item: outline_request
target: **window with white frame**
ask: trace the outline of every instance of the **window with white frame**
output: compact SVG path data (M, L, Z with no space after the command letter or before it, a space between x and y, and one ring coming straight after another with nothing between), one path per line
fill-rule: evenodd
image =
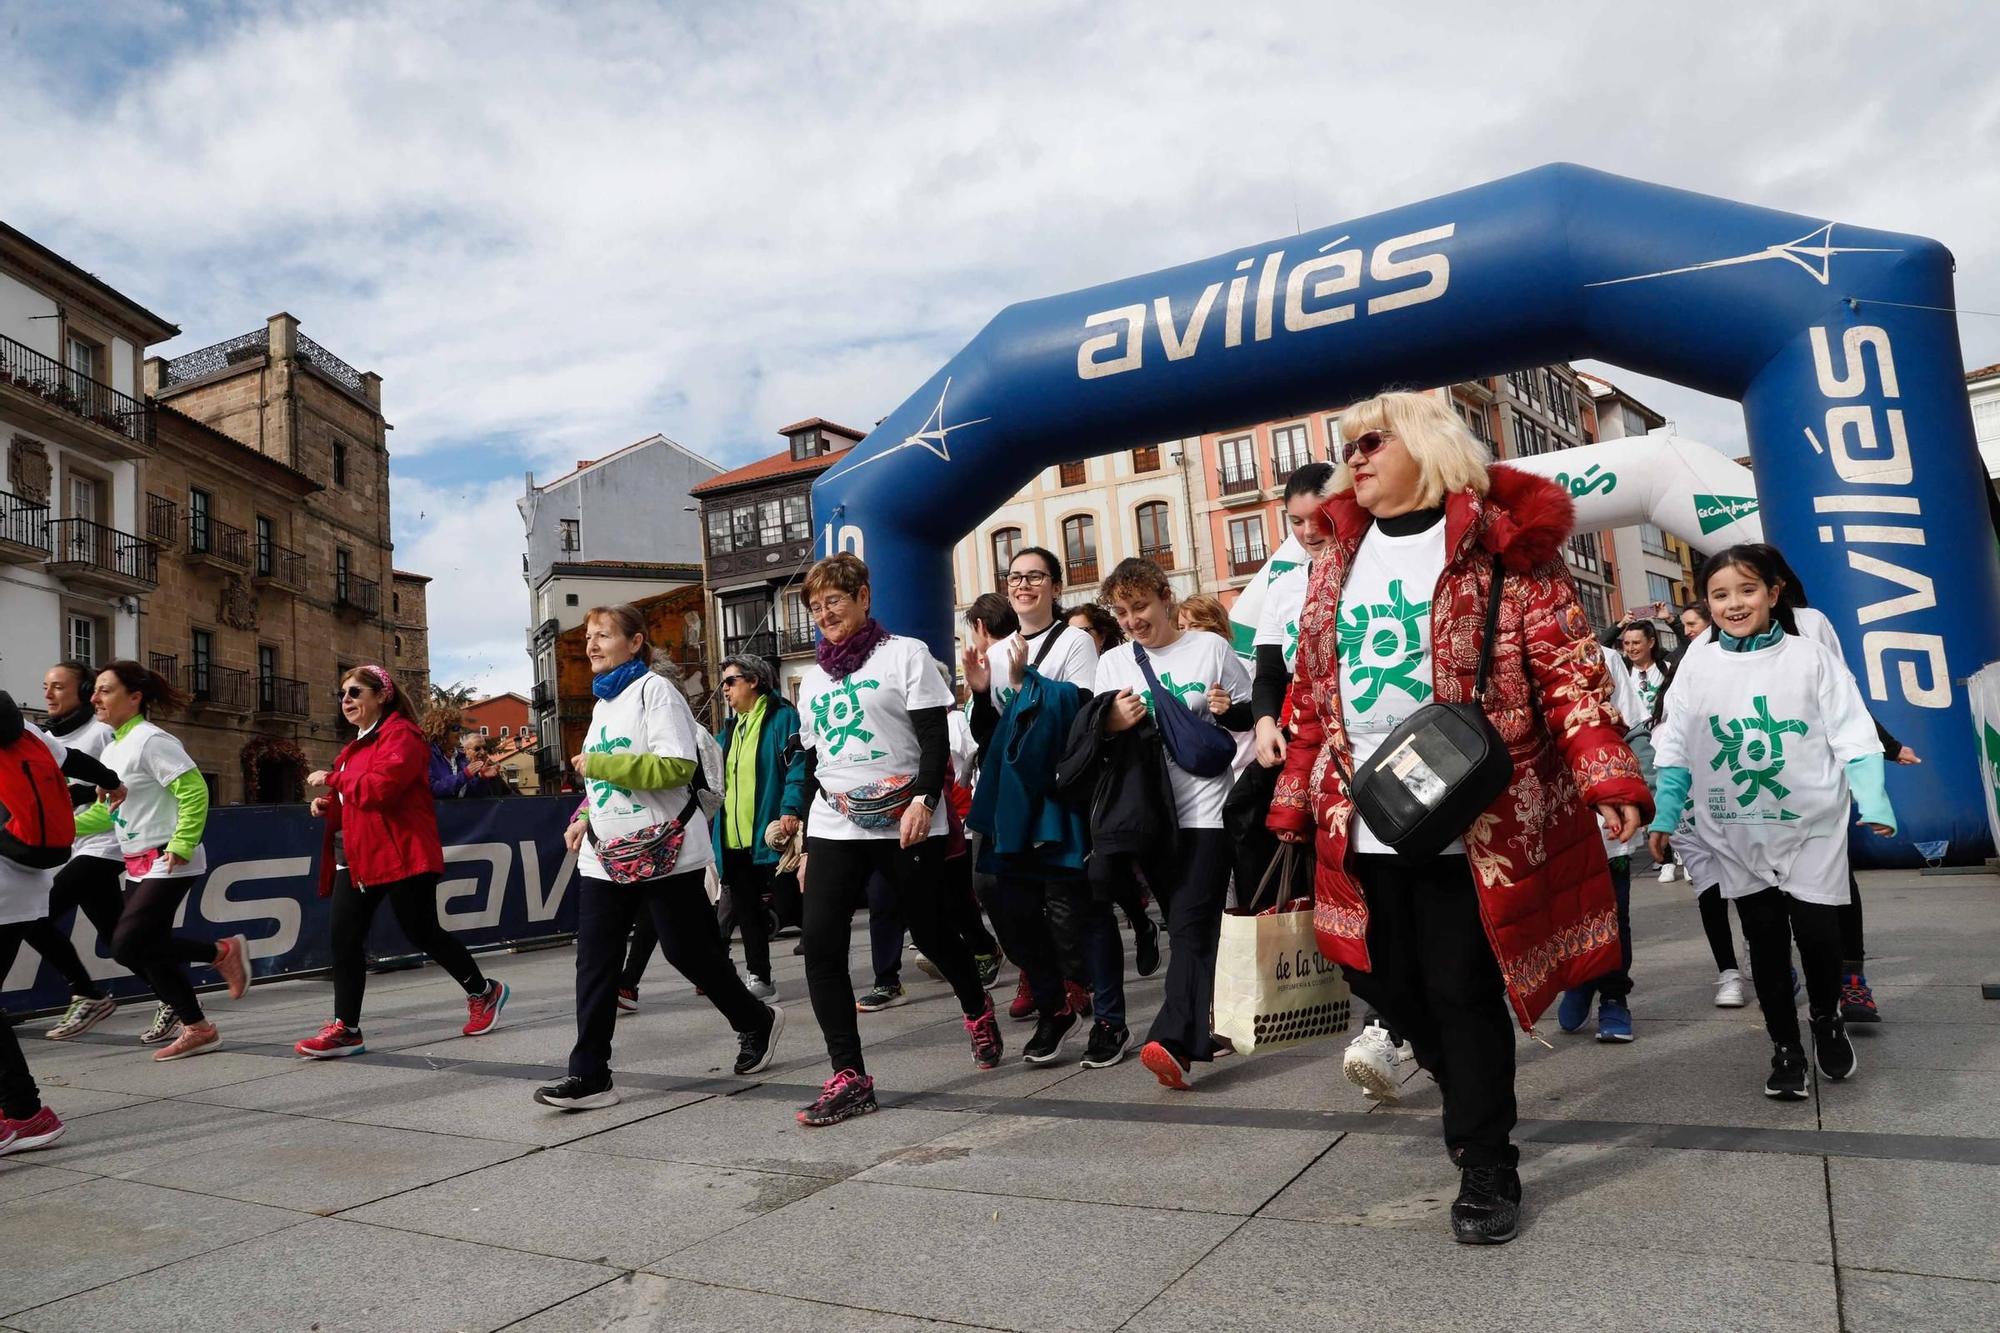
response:
M1291 474L1312 461L1307 428L1303 423L1274 428L1271 433L1276 476L1279 481L1287 480Z
M1254 489L1258 484L1258 473L1254 438L1248 434L1220 440L1218 444L1221 466L1221 480L1225 491L1236 489Z
M100 650L107 645L103 622L95 617L84 614L72 613L67 616L66 655L69 659L89 665L96 665L100 660Z
M1649 599L1653 602L1672 606L1675 602L1673 583L1669 576L1648 570L1647 581Z

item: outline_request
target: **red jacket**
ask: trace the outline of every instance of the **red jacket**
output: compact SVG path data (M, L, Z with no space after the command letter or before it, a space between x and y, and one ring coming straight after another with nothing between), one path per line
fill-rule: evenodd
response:
M1559 993L1617 967L1620 952L1614 895L1593 805L1607 802L1636 805L1650 820L1652 801L1610 699L1609 679L1560 552L1573 526L1573 504L1560 486L1515 469L1494 468L1487 496L1453 493L1446 502L1446 565L1432 598L1433 686L1439 703L1471 700L1495 553L1507 575L1485 711L1511 751L1515 773L1508 789L1464 835L1486 931L1520 1025L1529 1028ZM1267 822L1275 834L1294 840L1316 834L1315 928L1320 950L1330 959L1366 972L1368 910L1348 860L1352 801L1326 750L1331 745L1353 767L1339 691L1337 610L1344 580L1372 519L1348 491L1331 497L1321 513L1335 538L1313 568L1304 610L1292 697L1297 738L1291 745Z
M428 774L431 749L416 725L399 713L389 712L373 732L344 746L330 771L329 786L339 799L330 801L324 830L319 878L319 896L331 895L334 876L334 834L341 831L349 874L358 886L382 885L427 873L442 874L443 857Z

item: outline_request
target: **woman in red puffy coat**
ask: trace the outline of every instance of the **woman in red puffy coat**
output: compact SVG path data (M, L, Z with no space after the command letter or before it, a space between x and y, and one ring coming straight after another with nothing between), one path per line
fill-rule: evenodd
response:
M1610 700L1606 672L1561 553L1574 523L1571 501L1559 486L1519 470L1499 467L1441 399L1392 392L1345 412L1340 466L1330 481L1322 517L1334 537L1312 566L1292 695L1296 730L1267 823L1279 838L1316 845L1315 925L1320 947L1439 1082L1447 1147L1463 1175L1451 1222L1462 1243L1503 1243L1516 1233L1520 1192L1515 1146L1514 1037L1507 1010L1527 1029L1560 992L1619 966L1615 901L1597 821L1622 840L1650 817L1651 801ZM1420 862L1396 856L1355 814L1346 779L1404 719L1426 703L1471 701L1497 556L1504 592L1484 710L1512 753L1511 785L1449 848Z
M408 941L448 971L466 992L469 1015L463 1035L478 1036L494 1029L510 993L505 983L485 978L464 945L443 928L438 916L437 889L444 863L428 775L430 752L412 702L383 667L370 665L353 669L342 678L339 695L344 718L359 731L328 770L309 774L308 784L331 792L311 802L312 814L326 820L320 869L321 896L332 895L332 938L335 1014L320 1032L295 1044L296 1052L310 1058L341 1057L365 1052L360 1016L366 978L365 944L376 911L386 899Z

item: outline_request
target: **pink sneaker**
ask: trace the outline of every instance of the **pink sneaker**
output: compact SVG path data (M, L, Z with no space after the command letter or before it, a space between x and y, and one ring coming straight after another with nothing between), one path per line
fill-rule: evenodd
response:
M0 1155L49 1147L60 1140L66 1131L66 1126L49 1107L44 1106L32 1116L24 1120L0 1120Z
M335 1019L327 1023L317 1035L301 1040L295 1044L294 1051L302 1057L318 1059L335 1058L363 1054L366 1050L362 1033L358 1030L347 1028L341 1020Z
M212 965L226 983L231 1000L240 999L250 986L250 979L247 938L239 934L220 941L215 959Z
M152 1057L155 1062L171 1061L201 1054L218 1048L220 1044L219 1032L212 1022L205 1020L196 1024L183 1024L171 1042L156 1052Z
M510 988L503 982L490 979L486 990L479 995L467 997L469 1018L462 1030L464 1036L476 1036L491 1032L498 1024L502 1009L510 996Z

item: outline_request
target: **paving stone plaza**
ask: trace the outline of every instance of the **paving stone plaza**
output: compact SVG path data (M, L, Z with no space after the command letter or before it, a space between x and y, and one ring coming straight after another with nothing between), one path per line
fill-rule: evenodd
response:
M151 1008L134 1004L76 1044L41 1040L42 1019L21 1030L46 1098L72 1126L57 1147L0 1161L0 1327L23 1330L788 1330L1203 1330L1319 1327L1367 1330L2000 1330L2000 1002L1981 1000L1980 982L2000 979L2000 875L1863 874L1881 1027L1859 1035L1860 1076L1791 1106L1760 1094L1770 1049L1755 1009L1714 1009L1711 966L1686 884L1636 886L1635 1044L1616 1048L1544 1027L1555 1049L1519 1042L1525 1212L1520 1240L1488 1251L1453 1244L1445 1218L1457 1179L1438 1142L1436 1090L1417 1073L1398 1106L1373 1109L1339 1077L1340 1041L1219 1063L1191 1094L1166 1093L1134 1060L1104 1072L1018 1062L1025 1026L1008 1024L1008 1063L976 1073L949 992L907 968L913 1004L861 1018L883 1110L825 1130L805 1131L791 1117L824 1077L824 1056L789 942L775 950L788 1025L775 1067L752 1081L728 1076L737 1043L711 1009L656 958L638 1014L618 1024L618 1108L568 1115L534 1105L531 1089L561 1070L573 1032L569 949L482 960L516 990L501 1031L468 1041L456 987L434 967L371 978L365 1057L319 1065L294 1058L289 1044L319 1027L331 1001L324 979L257 985L241 1003L215 1002L222 1052L155 1066L135 1039ZM1158 977L1132 985L1135 1024L1157 1004ZM866 939L856 928L854 966L865 980Z

